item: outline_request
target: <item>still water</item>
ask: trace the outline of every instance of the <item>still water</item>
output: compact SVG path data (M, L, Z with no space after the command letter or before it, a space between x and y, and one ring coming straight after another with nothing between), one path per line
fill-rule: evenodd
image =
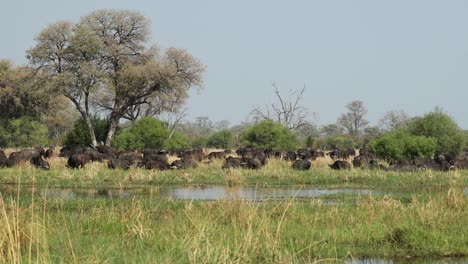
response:
M157 187L121 189L113 188L72 188L42 187L22 186L19 188L15 185L0 185L0 191L3 196L18 196L18 190L21 195L33 195L45 198L54 199L72 200L81 198L96 199L101 198L124 199L142 198L184 200L204 200L235 199L255 201L274 200L280 200L293 198L302 199L321 198L321 197L345 195L361 195L365 196L374 195L400 195L403 193L417 193L422 190L392 189L359 189L349 188L323 189L315 187L306 186L298 187L269 187L247 186L232 187L222 186L163 186ZM468 188L464 188L464 193L468 195Z
M106 198L121 199L144 198L158 198L180 200L208 200L231 199L236 199L257 201L270 200L277 200L293 198L303 199L312 198L318 198L323 196L340 194L377 195L383 192L379 190L365 189L348 189L344 188L338 189L323 189L307 187L297 188L281 188L277 187L273 188L267 188L251 186L234 187L218 186L204 186L198 187L176 186L171 186L144 188L121 189L69 188L41 187L30 187L22 186L19 190L20 195L33 195L45 198L55 198L69 200L84 198ZM3 196L18 196L18 186L0 185L0 191Z

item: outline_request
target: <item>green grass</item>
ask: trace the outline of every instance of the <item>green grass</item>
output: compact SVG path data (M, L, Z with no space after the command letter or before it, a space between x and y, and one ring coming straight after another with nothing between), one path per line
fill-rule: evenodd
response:
M103 188L107 187L122 188L174 185L276 186L309 185L321 188L370 188L392 190L385 195L334 194L315 199L292 199L281 201L251 202L239 200L198 202L157 199L150 195L137 199L107 199L103 198L68 200L43 198L26 194L17 196L4 196L0 200L0 263L38 262L81 263L218 263L235 262L239 263L340 262L344 259L369 257L380 258L411 258L411 262L428 258L451 257L468 257L468 196L463 193L468 183L468 171L440 172L429 171L402 173L353 169L349 171L334 171L317 161L310 171L294 171L287 162L273 160L260 170L221 170L222 160L200 165L198 169L169 171L149 171L142 169L110 170L102 163L88 164L84 170L71 170L64 167L65 159L51 160L51 171L43 171L26 164L15 168L0 169L0 183L11 183L23 185ZM328 205L327 201L338 201L338 205ZM19 188L13 185L8 188Z
M25 262L136 263L223 263L227 262L252 263L312 262L316 261L341 262L345 259L366 257L385 258L408 258L468 257L468 199L461 188L451 188L445 191L421 193L403 201L389 196L346 196L355 201L339 206L328 206L320 199L298 201L294 199L282 201L257 203L239 200L199 202L146 199L137 200L83 199L66 201L57 199L49 200L27 197L0 199L0 244L3 250L0 254L0 262Z
M258 170L235 169L221 170L222 161L215 161L209 164L201 164L197 169L162 171L150 171L140 168L135 168L128 170L111 170L103 163L88 163L84 169L74 170L65 168L65 159L57 158L51 161L51 171L40 170L26 164L15 168L0 169L0 183L16 183L68 187L129 187L155 185L186 185L194 184L217 185L226 185L230 186L241 185L277 186L282 185L305 185L320 186L326 188L339 188L343 187L356 188L398 188L410 186L414 188L420 187L453 186L468 186L468 170L446 172L436 171L406 172L392 172L355 169L348 171L336 171L332 170L322 163L316 161L310 171L293 171L290 163L284 161L272 160L265 166Z

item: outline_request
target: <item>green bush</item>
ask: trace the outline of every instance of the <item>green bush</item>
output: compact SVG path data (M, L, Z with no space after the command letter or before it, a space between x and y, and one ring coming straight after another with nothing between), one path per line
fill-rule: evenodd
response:
M245 147L268 148L279 150L284 149L295 149L297 144L295 134L285 126L271 120L264 120L243 131L241 134L241 144Z
M437 146L436 151L440 153L458 154L465 146L465 137L462 131L452 117L445 113L441 109L437 108L435 110L427 114L422 117L416 118L409 124L408 129L409 133L413 135L430 137L435 138Z
M420 158L421 157L432 157L436 150L436 139L424 136L417 136L409 134L407 131L401 130L395 130L397 131L388 132L370 142L369 147L372 152L383 158L389 158L397 160Z
M86 123L83 118L80 118L75 124L73 129L69 132L67 134L64 141L64 145L69 146L91 146L91 141L90 137ZM106 136L108 129L108 121L99 117L95 116L92 121L94 124L95 130L95 134L97 142L105 142Z
M341 150L354 148L354 142L352 138L350 136L346 135L333 135L328 137L325 141L327 149L343 149Z
M167 140L166 141L164 144L164 148L169 149L175 149L186 148L190 147L190 142L185 135L182 134L178 132L175 132L171 138Z
M143 117L136 122L132 127L124 129L118 133L116 137L113 141L113 145L120 150L142 150L146 148L163 148L166 141L169 135L169 133L165 127L163 122L152 117Z
M229 149L233 147L234 140L232 132L226 129L221 131L214 133L209 137L207 142L207 146L213 148L225 149Z
M0 128L0 145L7 147L22 147L45 146L48 144L48 130L46 126L36 121L29 117L20 117L22 118L14 119L10 120Z

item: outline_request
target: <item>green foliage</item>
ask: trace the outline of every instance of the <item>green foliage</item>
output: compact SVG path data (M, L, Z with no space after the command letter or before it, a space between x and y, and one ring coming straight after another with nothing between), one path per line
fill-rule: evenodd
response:
M439 153L443 153L458 154L464 147L466 142L462 131L452 117L445 113L440 108L436 108L435 110L421 117L415 119L409 124L408 129L409 133L419 136L423 136L435 138L437 145L436 151Z
M418 136L412 135L403 130L396 130L394 131L385 133L378 138L370 142L369 147L372 152L382 157L386 158L397 159L395 160L409 159L421 157L431 157L436 150L436 139L424 136Z
M190 142L185 135L182 134L178 132L175 132L171 138L167 140L166 141L164 144L164 148L169 149L174 149L187 148L190 146Z
M121 150L142 150L146 148L163 148L166 141L169 135L169 133L165 127L163 122L152 117L143 117L135 123L135 125L129 128L124 129L119 133L117 135L113 142L114 146Z
M294 133L285 126L281 125L281 124L268 119L260 122L249 128L245 130L241 133L241 141L243 146L250 146L258 148L270 148L279 150L284 149L296 149L296 137Z
M328 137L325 141L325 142L327 149L347 149L354 148L354 142L351 136L345 135L333 135Z
M226 129L218 132L214 133L209 137L207 142L207 146L213 148L225 149L229 149L233 147L233 140L234 140L232 132Z
M48 142L48 130L46 126L36 121L29 117L20 117L22 118L13 119L9 120L5 125L0 127L0 145L8 147L25 147L42 146L46 146Z
M83 118L80 118L75 124L73 129L68 133L65 138L64 145L69 146L90 146L91 142L90 135L86 123ZM108 121L99 117L95 116L92 120L94 125L96 140L99 142L104 142L105 140L108 127Z
M305 147L308 148L314 148L315 138L311 137L313 136L308 136L305 141Z

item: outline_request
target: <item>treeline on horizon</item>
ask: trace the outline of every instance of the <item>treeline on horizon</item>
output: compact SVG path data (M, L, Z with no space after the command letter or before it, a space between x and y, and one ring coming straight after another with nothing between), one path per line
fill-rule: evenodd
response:
M172 48L161 50L149 41L149 20L139 12L126 10L97 10L81 18L77 23L62 21L48 25L36 37L34 46L26 51L27 65L16 66L6 60L0 60L0 147L64 146L88 146L95 147L99 144L112 145L121 150L140 150L146 148L223 148L254 147L281 150L302 148L323 149L343 149L367 147L382 157L397 159L431 157L436 153L456 155L465 150L468 137L467 131L463 131L449 114L438 108L422 116L411 117L401 110L387 112L375 126L371 126L366 118L367 110L363 102L358 100L350 102L336 123L318 127L309 121L311 116L302 102L303 89L294 91L289 99L283 98L274 84L277 101L270 109L254 108L251 113L251 121L231 126L228 121L214 122L207 117L197 117L193 122L183 121L186 114L185 106L189 89L203 86L203 74L206 67L184 49Z

